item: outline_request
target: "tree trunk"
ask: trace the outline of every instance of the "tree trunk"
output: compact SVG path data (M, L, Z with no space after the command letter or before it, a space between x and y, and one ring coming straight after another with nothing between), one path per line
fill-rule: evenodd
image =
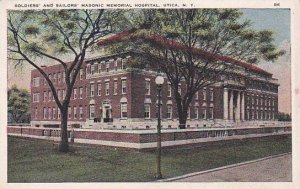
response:
M61 113L61 126L60 124L61 132L61 140L59 146L59 152L63 152L65 153L69 152L68 136L67 131L68 114L68 111L66 110L62 110ZM63 109L65 109L64 107Z
M178 110L179 126L180 129L184 129L186 128L187 114L187 109L186 111L183 107L181 110Z

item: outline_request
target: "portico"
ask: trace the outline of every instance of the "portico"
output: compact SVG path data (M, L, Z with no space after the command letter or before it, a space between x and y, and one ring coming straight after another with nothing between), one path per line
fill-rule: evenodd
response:
M244 101L245 95L243 90L228 88L224 88L223 101L223 116L224 120L228 120L237 122L246 120L245 119L245 99Z

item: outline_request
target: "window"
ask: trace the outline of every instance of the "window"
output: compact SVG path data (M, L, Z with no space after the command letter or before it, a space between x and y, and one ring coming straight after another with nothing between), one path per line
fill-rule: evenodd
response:
M187 111L187 119L190 119L190 106Z
M214 117L214 108L212 107L209 108L210 119L213 119Z
M83 119L83 107L81 105L79 108L79 118L82 119Z
M82 79L83 81L83 76L84 72L83 74L83 69L80 69L79 77L81 81Z
M172 84L168 84L167 87L167 91L168 97L171 97L172 96L171 85Z
M52 109L53 119L56 119L56 108L53 107Z
M149 95L150 95L150 81L148 80L145 81L145 85L146 93L144 94Z
M109 69L110 65L108 61L106 64L106 72L109 72Z
M98 87L97 85L98 89L97 94L99 96L101 96L101 87L102 87L101 83L98 83Z
M51 101L52 99L52 92L50 90L48 93L48 100Z
M94 75L95 71L95 65L93 65L95 64L91 65L91 75Z
M91 64L87 65L86 70L86 74L91 74L91 65L89 65Z
M206 113L206 108L202 108L202 119L207 119L206 117L207 111Z
M210 88L210 101L213 101L214 97L213 88Z
M74 119L77 119L77 107L75 106L74 105L73 110Z
M145 119L150 119L150 104L145 104L144 107L144 115Z
M95 115L95 107L92 103L89 108L90 111L88 112L90 112L89 117L90 119L94 119Z
M58 79L58 83L62 82L61 81L61 73L59 71L57 74Z
M113 93L115 95L117 95L118 87L118 81L116 80L114 80L114 84Z
M127 83L126 85L126 79L122 79L121 83L122 81L122 94L126 94L126 87Z
M59 107L57 110L57 116L59 120L61 117L61 113Z
M61 100L61 90L58 89L57 91L58 99Z
M46 119L47 117L47 108L44 107L43 110L43 118Z
M57 74L55 72L53 75L53 83L57 82L56 81Z
M64 88L62 91L62 98L64 99L66 95L65 90Z
M126 60L124 59L122 59L122 61L121 65L122 69L126 69Z
M103 62L99 63L98 68L98 73L101 73L102 72L101 68L102 70L102 63Z
M89 72L88 71L88 65L85 69L85 74L86 72L85 76L86 80Z
M261 110L260 113L261 114L260 119L263 120L263 110Z
M262 107L263 103L263 95L260 100L261 102L260 104Z
M204 88L202 92L203 92L203 100L206 100L206 88Z
M94 97L94 84L90 84L90 97Z
M199 115L198 110L199 110L198 107L194 107L194 117L195 119L199 119Z
M33 97L31 98L33 98L33 102L39 102L40 93L33 93Z
M121 105L121 118L127 118L127 102L122 102Z
M65 72L63 72L63 82L65 82L65 77L66 79L65 75Z
M118 63L117 60L115 61L114 62L114 68L116 72L117 70Z
M109 95L109 90L110 86L109 88L109 82L105 82L105 91L106 95Z
M71 117L71 107L68 107L68 119L72 118Z
M51 119L52 117L52 110L49 106L48 108L48 118Z
M199 98L199 92L197 91L195 95L195 100L198 100Z
M35 77L34 79L33 77L32 83L33 87L39 87L40 85L40 77Z
M97 62L94 64L94 73L98 73L98 69L99 65Z
M250 110L248 108L246 111L247 116L247 120L250 120Z
M77 99L77 88L74 88L73 91L73 99Z
M172 119L172 105L167 105L167 119Z
M83 88L81 86L79 89L79 98L82 99L83 99Z

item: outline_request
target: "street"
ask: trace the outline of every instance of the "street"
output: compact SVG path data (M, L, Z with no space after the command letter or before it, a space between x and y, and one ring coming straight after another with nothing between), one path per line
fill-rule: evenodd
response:
M176 182L292 182L292 155L290 154L285 155L260 161L239 166L220 170L202 174L180 179L173 181Z

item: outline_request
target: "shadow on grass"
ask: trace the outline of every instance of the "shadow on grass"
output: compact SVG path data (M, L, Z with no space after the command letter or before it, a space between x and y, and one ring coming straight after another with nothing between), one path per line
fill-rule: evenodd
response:
M141 152L124 150L120 149L106 148L90 145L71 145L71 153L59 153L56 146L52 142L35 139L12 137L8 137L8 182L144 182L155 181L156 161L156 152ZM291 151L291 137L284 137L282 138L263 138L254 141L248 140L237 141L204 147L198 148L182 149L164 150L162 154L162 169L163 177L166 178L209 169L259 158Z

